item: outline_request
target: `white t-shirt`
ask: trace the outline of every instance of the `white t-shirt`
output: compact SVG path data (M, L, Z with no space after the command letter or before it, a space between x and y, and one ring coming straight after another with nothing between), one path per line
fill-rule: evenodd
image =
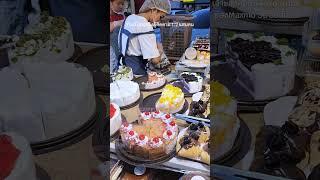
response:
M143 59L150 59L155 58L160 56L160 54L157 48L156 36L153 32L152 34L145 34L134 37L129 41L128 52L127 50L127 55L134 56L143 56ZM126 20L124 29L125 29L132 33L142 33L147 32L154 31L152 25L144 17L133 14L133 15L128 16ZM126 44L128 37L124 34L122 34L122 39L121 41L120 36L121 30L119 34L119 39L122 44L122 47L121 52L125 55Z

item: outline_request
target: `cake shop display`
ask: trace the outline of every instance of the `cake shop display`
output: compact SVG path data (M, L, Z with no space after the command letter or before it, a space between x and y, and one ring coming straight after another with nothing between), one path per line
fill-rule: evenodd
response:
M209 142L210 134L210 128L201 123L195 124L193 123L188 127L181 130L178 137L176 149L178 156L182 157L187 158L205 163L209 165L210 163L210 140Z
M44 62L53 63L58 62L65 61L72 57L75 50L74 45L72 30L70 25L68 21L63 17L55 17L49 16L48 12L43 12L38 17L31 20L24 30L24 35L19 36L15 44L14 48L10 49L8 53L9 54L10 64L15 66L19 66L22 61L40 62Z
M123 144L129 153L141 158L149 160L160 158L169 154L174 150L176 144L177 138L179 132L178 127L172 114L165 114L158 111L154 112L143 112L136 123L130 123L124 122L121 126L120 132L121 134L121 140Z
M122 120L120 108L119 106L113 103L110 103L110 136L114 135L120 128L122 123Z
M0 70L0 82L6 86L2 86L0 96L0 115L3 125L4 130L17 132L25 137L32 143L48 140L65 134L80 127L95 115L96 111L96 101L93 84L92 76L89 71L85 68L76 64L63 62L53 64L24 62L21 71L15 68L7 67Z
M118 106L123 107L130 105L138 101L141 95L140 90L138 83L131 81L123 81L119 80L121 81L115 81L110 84L110 102L117 104Z
M155 106L156 106L156 109L162 112L169 113L174 113L178 112L182 110L185 103L184 93L183 93L181 89L170 84L167 84L162 91L161 96L157 102Z
M263 100L283 96L289 93L294 87L297 56L297 51L289 47L287 39L278 39L273 36L268 36L258 33L253 34L249 33L231 33L227 35L227 43L226 47L230 56L231 56L230 63L234 64L236 70L236 74L240 83L244 89L251 94L252 97L256 100Z
M22 179L33 180L37 180L36 173L35 164L34 164L32 152L28 141L23 137L15 133L0 133L0 160L1 158L0 165L1 169L0 174L0 179L5 180L15 180Z

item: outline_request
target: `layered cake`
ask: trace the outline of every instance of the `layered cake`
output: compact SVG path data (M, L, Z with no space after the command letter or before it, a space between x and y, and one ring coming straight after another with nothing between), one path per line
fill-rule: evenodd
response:
M153 89L158 88L162 86L166 83L166 79L163 74L162 74L155 72L148 72L148 78L147 82L144 82L141 84L145 86L145 89Z
M192 124L188 127L180 131L176 147L177 154L182 157L183 157L203 162L207 164L210 164L209 140L210 136L210 128L201 123L197 123L199 124Z
M120 66L119 68L113 76L113 79L114 81L119 80L126 80L131 81L133 78L134 77L133 74L132 68L125 66Z
M184 72L180 74L180 78L182 81L184 85L189 93L194 93L198 92L202 90L203 82L203 78L199 75L196 73Z
M19 39L16 43L15 47L9 51L10 65L19 65L22 61L41 62L58 62L65 61L72 57L74 50L74 45L73 36L70 24L68 22L64 17L51 17L48 13L44 12L39 17L32 20L27 26L23 35L19 37Z
M35 169L35 166L33 161L32 152L28 141L23 137L13 133L4 133L0 135L0 178L2 180L18 180L22 179L29 180L37 180Z
M240 126L240 122L236 116L228 115L229 114L217 113L219 114L214 114L212 118L213 126L213 131L212 129L213 135L211 140L213 148L214 159L217 159L221 157L227 152L232 149L233 146L237 136Z
M119 80L121 81L114 81L114 82L110 84L110 102L113 103L117 104L118 106L123 107L131 104L137 101L140 97L140 91L139 86L137 83L130 81L123 81Z
M287 94L294 88L296 62L297 60L297 54L296 50L292 49L288 46L288 39L277 39L272 36L265 36L259 33L253 34L239 34L229 33L227 39L227 48L232 58L238 78L237 79L241 86L247 90L255 100L263 100L282 96Z
M113 103L110 103L110 136L112 136L114 134L120 129L122 122L121 114L119 106Z
M146 159L156 159L172 152L176 144L178 133L178 127L175 122L175 118L170 114L165 114L158 111L156 112L143 112L140 116L138 122L133 124L123 123L120 130L121 135L121 139L128 151L134 155Z
M230 91L223 85L220 83L216 81L215 81L211 83L212 98L212 102L211 104L213 111L213 113L222 113L229 114L233 116L236 115L237 111L237 103L235 99L230 95Z
M211 106L210 108L210 85L205 85L204 91L199 101L193 101L190 105L190 111L189 115L191 116L203 118L209 118Z
M162 112L169 113L176 113L182 110L185 102L184 94L181 89L170 84L167 84L162 91L161 96L157 102L156 105L156 109Z
M37 142L62 135L78 128L85 123L94 115L96 106L94 89L92 77L89 71L85 68L72 63L62 62L53 64L41 63L29 63L25 62L22 71L17 71L19 69L5 68L0 71L0 82L6 85L1 87L0 100L0 116L4 124L4 130L18 132L25 137L31 142Z

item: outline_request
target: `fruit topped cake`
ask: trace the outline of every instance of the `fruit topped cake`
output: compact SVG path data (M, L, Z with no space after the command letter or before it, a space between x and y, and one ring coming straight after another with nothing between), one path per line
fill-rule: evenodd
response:
M10 62L12 66L13 65L19 64L23 61L27 60L33 62L58 62L65 61L72 57L74 50L74 45L73 36L70 24L68 22L64 17L51 17L47 12L43 12L39 17L32 20L27 26L24 31L23 35L19 37L14 48L9 51Z
M137 123L128 124L126 122L121 125L120 134L121 132L121 139L124 144L129 152L134 155L142 158L149 159L155 159L163 156L170 153L174 148L176 144L176 140L178 135L178 127L175 121L175 118L170 114L165 114L157 111L155 112L144 112L140 115Z
M180 111L183 107L185 102L184 95L184 94L181 89L170 84L169 84L167 85L166 85L162 92L161 96L157 102L156 105L156 109L162 112L169 113L176 113Z
M235 115L237 111L237 103L233 97L231 97L230 92L225 86L220 83L216 81L215 80L212 84L211 82L212 100L212 108L214 113L224 113L232 115Z
M284 38L278 39L273 36L266 36L262 33L248 34L237 34L232 32L226 33L227 39L227 49L235 66L234 68L237 76L237 80L246 91L256 100L262 100L279 97L285 95L291 91L294 86L296 66L297 56L297 51L289 47L289 40Z
M121 114L119 106L113 103L110 103L110 136L114 134L120 129L122 123Z
M184 72L180 74L180 79L182 79L183 84L184 82L185 87L189 93L194 93L198 92L202 90L203 82L203 78L199 75L196 73Z
M148 80L149 81L141 83L145 86L145 89L153 89L158 88L162 86L166 83L166 79L164 75L156 72L148 72Z
M206 126L200 122L200 123L196 124L192 124L188 127L182 130L179 134L177 143L176 150L179 156L204 162L205 163L210 164L209 140L210 136L210 128Z

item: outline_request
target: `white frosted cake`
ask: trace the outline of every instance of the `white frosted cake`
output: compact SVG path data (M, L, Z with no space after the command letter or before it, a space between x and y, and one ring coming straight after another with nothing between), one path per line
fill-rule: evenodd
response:
M232 54L237 54L238 58L235 58L236 69L238 77L238 80L247 91L257 100L263 100L282 96L288 94L294 87L297 54L296 50L290 48L286 39L277 39L272 36L266 36L258 34L235 34L227 38L228 48Z
M117 104L118 106L123 107L131 104L137 101L140 97L140 91L139 86L137 83L130 81L116 81L110 84L110 102L113 103Z
M262 16L265 18L297 18L310 17L312 14L312 8L303 5L303 0L230 0L228 4L232 7L237 9L243 12L248 13L259 16L258 15ZM251 17L253 16L248 16Z
M160 74L156 72L148 72L148 80L145 82L141 82L143 83L141 84L145 86L145 89L153 89L158 88L162 86L166 83L166 79L164 75L162 74Z
M202 90L203 82L203 78L199 75L196 73L184 72L180 74L180 77L183 81L185 85L185 86L189 93L193 93L200 92Z
M7 67L0 72L0 83L5 85L0 90L0 117L4 124L5 131L13 131L18 132L32 142L36 142L59 136L69 132L77 128L89 120L95 112L95 96L92 77L90 73L87 69L76 64L64 62L54 64L40 63L28 63L24 62L22 72L18 72Z
M32 152L28 141L23 137L14 133L4 133L0 135L0 149L3 151L0 151L0 160L1 158L0 165L1 169L0 174L0 179L7 180L37 180L36 175L34 162L33 161Z
M58 62L65 61L72 57L74 50L74 44L72 31L70 25L64 17L50 17L47 13L43 13L37 18L33 19L27 26L23 35L21 35L16 43L15 48L9 51L9 57L11 65L19 65L22 61L41 62Z
M121 112L119 106L113 103L111 103L110 106L110 136L111 136L117 132L120 128L122 123L121 114Z

